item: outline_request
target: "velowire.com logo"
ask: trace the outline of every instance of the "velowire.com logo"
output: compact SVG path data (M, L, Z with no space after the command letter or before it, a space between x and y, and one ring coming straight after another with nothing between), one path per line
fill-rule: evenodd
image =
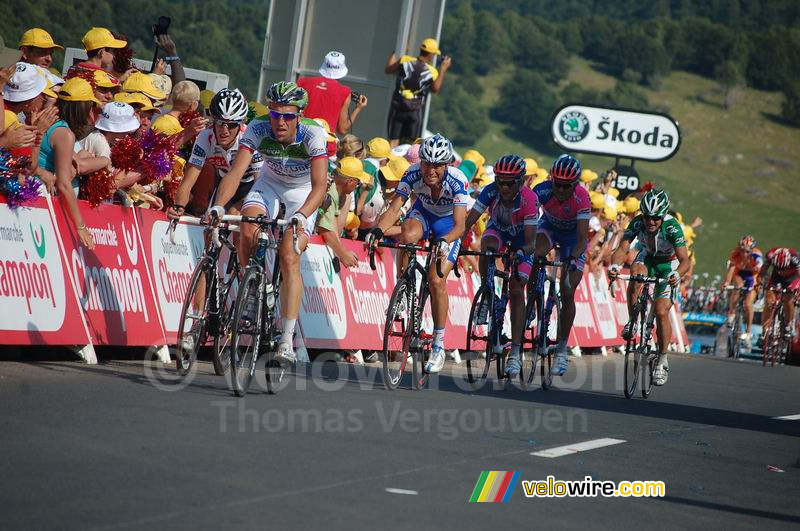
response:
M563 139L569 142L578 142L584 139L588 134L590 128L588 118L582 113L578 111L571 111L561 116L559 123L559 131Z
M508 502L513 494L515 487L519 481L521 473L520 471L483 471L480 476L471 496L468 502Z

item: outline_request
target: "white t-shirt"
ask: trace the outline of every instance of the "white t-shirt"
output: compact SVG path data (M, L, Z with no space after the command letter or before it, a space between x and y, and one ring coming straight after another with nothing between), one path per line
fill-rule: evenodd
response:
M106 138L100 130L95 130L77 143L81 149L89 152L96 157L105 157L110 159L111 155L111 148Z
M214 168L217 180L223 178L229 171L238 152L242 136L243 126L237 138L229 149L225 149L217 143L213 129L206 129L197 136L188 163L201 168L208 161ZM250 183L260 174L264 161L263 157L260 152L255 151L250 164L241 179L241 183Z

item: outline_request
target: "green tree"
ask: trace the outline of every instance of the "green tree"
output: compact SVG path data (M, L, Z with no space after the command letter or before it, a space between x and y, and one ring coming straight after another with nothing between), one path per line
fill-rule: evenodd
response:
M744 79L740 68L735 62L728 60L720 64L715 68L714 75L715 79L719 82L723 92L724 98L724 105L726 109L732 109L736 91L743 85Z
M457 145L462 146L471 145L485 133L489 123L487 108L475 104L475 97L465 88L465 84L459 83L451 83L437 97L432 99L429 126L431 130L441 132Z
M547 81L539 72L528 69L518 68L515 73L500 89L502 95L493 108L492 115L495 119L509 125L512 133L520 139L537 142L541 142L549 130L550 122L552 115L559 106L559 99Z
M511 62L512 52L512 42L510 36L499 20L494 14L487 12L478 17L476 21L476 44L480 50L475 59L475 73L482 75L488 74L498 66Z
M782 107L783 119L795 126L800 126L800 81L794 81L787 84L783 90L785 98Z
M441 44L454 59L452 69L454 73L475 71L475 59L478 54L475 45L476 26L475 13L469 0L464 0L458 4L456 8L446 16L443 22Z
M525 19L520 25L516 39L516 52L514 58L514 62L516 66L537 71L550 83L556 83L567 76L569 69L569 54L561 43L548 37L530 20Z

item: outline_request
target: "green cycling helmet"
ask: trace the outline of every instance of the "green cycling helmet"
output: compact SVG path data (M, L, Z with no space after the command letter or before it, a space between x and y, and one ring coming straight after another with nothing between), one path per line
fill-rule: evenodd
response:
M281 81L271 85L267 91L266 95L269 102L284 105L289 105L296 106L301 110L305 108L308 103L308 95L305 89L301 88L294 82Z
M670 200L668 195L665 191L657 189L651 189L641 198L640 208L643 214L648 217L662 218L668 213L670 205Z

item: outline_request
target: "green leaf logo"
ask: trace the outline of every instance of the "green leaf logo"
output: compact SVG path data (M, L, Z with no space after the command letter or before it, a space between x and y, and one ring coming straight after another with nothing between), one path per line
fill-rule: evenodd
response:
M35 249L40 259L44 259L46 252L46 244L44 236L44 231L42 226L39 227L38 237L31 224L29 224L30 231L33 239Z
M327 277L330 284L333 284L333 267L332 262L330 259L326 259L324 260L323 260L325 272Z

